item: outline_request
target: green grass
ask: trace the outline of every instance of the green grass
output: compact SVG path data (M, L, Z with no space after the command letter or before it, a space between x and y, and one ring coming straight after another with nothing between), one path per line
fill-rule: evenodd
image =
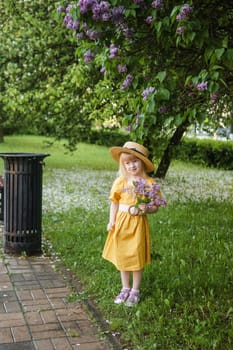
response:
M56 252L66 267L70 268L82 283L84 292L79 295L70 295L70 298L82 299L88 297L94 300L109 325L110 331L120 338L122 349L135 350L231 350L233 341L233 325L232 321L233 311L232 301L233 279L232 234L233 222L231 197L221 201L217 196L212 198L203 196L194 201L191 196L184 202L181 197L172 201L172 192L168 207L159 209L158 214L149 216L151 230L152 248L152 264L145 268L141 291L142 295L141 303L135 308L129 309L113 303L114 296L118 293L121 286L118 271L108 262L102 259L101 255L106 236L106 224L108 220L108 208L104 206L98 210L93 204L93 209L87 208L75 207L63 212L53 212L45 211L43 215L43 234L52 244ZM50 149L43 148L43 138L15 136L6 139L3 152L47 152L52 154L46 160L45 174L48 178L51 172L46 169L61 168L68 169L77 168L116 170L116 164L109 159L108 148L92 145L80 144L74 155L64 155L62 145L58 144ZM194 178L200 173L204 176L205 170L208 181L208 170L200 167L175 161L172 166L171 171L175 170L183 174L179 180L185 193L187 185L191 186ZM88 191L88 179L84 181ZM183 178L190 175L191 181ZM213 193L217 189L211 184ZM201 192L206 191L202 184ZM168 183L175 180L170 177ZM221 176L223 172L215 172Z
M101 258L101 254L106 236L105 225L108 219L108 212L94 212L77 209L61 214L45 217L44 224L44 230L62 259L81 279L90 298L94 299L104 315L105 319L110 322L110 328L112 332L119 332L123 348L136 350L165 349L207 349L231 349L232 333L232 254L232 230L233 224L231 206L227 203L190 203L185 205L175 203L168 208L160 210L158 214L150 217L152 244L152 264L145 269L142 290L143 299L136 309L127 309L123 306L117 306L113 304L113 299L120 289L120 283L119 274L112 265Z
M117 164L109 156L109 152L107 148L102 146L79 143L77 147L77 150L72 153L67 150L64 146L65 142L57 141L51 144L53 140L50 138L36 136L20 135L15 136L6 136L4 143L0 144L0 153L12 153L16 152L35 153L47 153L51 155L45 159L45 160L46 168L61 168L65 169L78 168L101 169L110 169L112 170L117 169ZM2 173L3 167L3 162L0 162L0 170Z

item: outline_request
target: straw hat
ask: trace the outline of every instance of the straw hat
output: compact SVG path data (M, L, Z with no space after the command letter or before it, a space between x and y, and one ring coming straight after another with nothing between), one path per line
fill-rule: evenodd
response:
M114 160L119 161L121 153L126 153L131 154L142 160L146 167L146 171L149 173L153 171L154 169L154 164L148 159L149 153L148 149L145 147L135 142L128 141L122 146L124 147L114 147L110 148L110 153Z

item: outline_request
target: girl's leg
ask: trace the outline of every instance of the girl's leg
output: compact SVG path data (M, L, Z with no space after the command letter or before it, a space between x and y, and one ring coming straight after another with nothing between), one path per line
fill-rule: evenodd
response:
M129 295L130 291L130 272L128 271L121 271L121 276L122 288L119 295L115 298L114 303L119 304L125 302Z
M125 288L129 289L130 287L130 271L121 271L120 274L121 272L121 277L122 287Z
M142 278L142 276L143 270L139 270L137 271L133 271L133 287L130 292L129 296L126 301L125 305L131 307L138 304L140 299L140 292L139 290Z
M133 290L139 290L142 278L143 270L139 270L137 271L133 271Z

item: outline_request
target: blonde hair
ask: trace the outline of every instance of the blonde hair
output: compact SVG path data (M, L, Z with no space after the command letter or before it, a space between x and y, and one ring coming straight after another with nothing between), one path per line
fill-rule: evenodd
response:
M136 157L135 155L127 153L122 153L120 154L119 163L119 168L118 175L123 177L126 178L128 177L128 173L124 165L124 162L131 161L135 159L137 159L141 161L142 165L142 176L143 178L147 178L148 176L146 171L146 167L144 163L141 159Z

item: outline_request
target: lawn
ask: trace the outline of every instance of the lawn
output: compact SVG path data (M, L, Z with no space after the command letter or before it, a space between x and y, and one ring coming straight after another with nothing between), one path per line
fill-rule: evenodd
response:
M105 169L107 170L116 168L115 162L109 157L107 148L97 145L91 145L80 143L77 148L77 150L71 153L66 149L64 147L65 142L56 142L52 143L52 138L34 136L20 135L16 135L14 136L6 136L4 144L0 144L0 153L7 153L21 152L30 153L43 153L52 155L45 159L46 165L45 172L47 168L55 168L70 169L74 168ZM3 168L3 163L0 161L0 174Z
M93 300L103 316L109 331L121 341L122 349L135 350L149 350L153 349L166 350L231 350L233 345L232 302L233 261L232 252L232 235L233 222L232 213L233 179L232 172L205 168L190 164L174 162L169 170L166 179L160 183L168 201L168 206L159 210L158 214L149 216L151 230L152 246L152 264L145 269L142 285L142 300L136 308L129 309L122 305L114 305L113 299L120 289L120 281L118 273L112 265L102 259L101 255L106 236L106 227L109 207L108 198L109 189L116 175L117 166L110 158L107 148L93 145L80 144L74 155L65 154L59 142L49 149L41 137L18 137L7 137L6 142L1 148L1 152L40 152L52 154L46 160L44 172L43 199L43 230L46 241L45 248L51 252L58 267L61 262L74 273L81 282L84 290L71 296L78 299L88 298Z

